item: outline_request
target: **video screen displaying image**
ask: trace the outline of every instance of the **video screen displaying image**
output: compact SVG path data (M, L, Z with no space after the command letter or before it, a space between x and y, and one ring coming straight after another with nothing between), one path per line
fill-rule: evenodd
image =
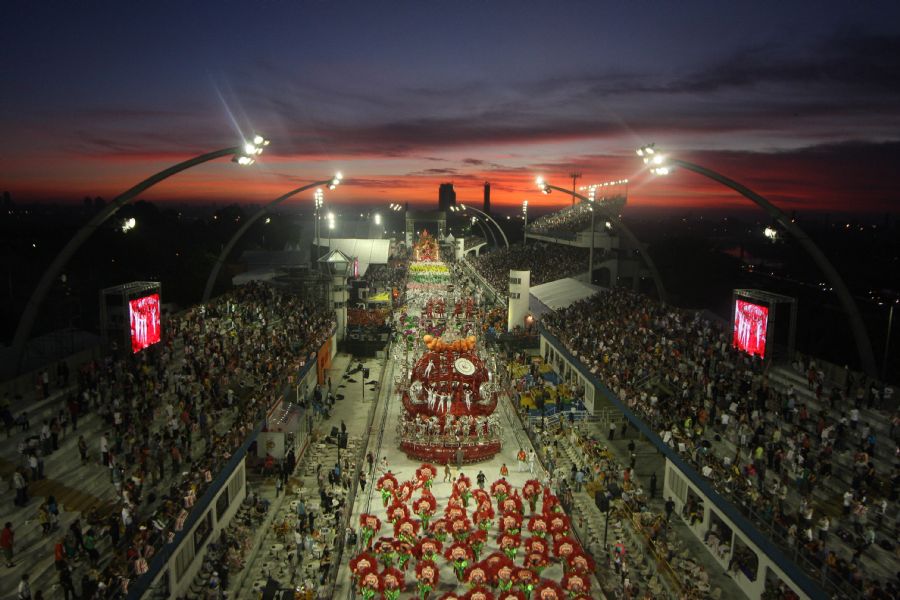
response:
M160 303L159 294L153 294L129 301L130 325L132 352L136 353L145 348L160 341L161 337L160 310Z
M739 349L762 358L765 358L768 311L767 307L751 303L744 300L736 300L735 308L733 345Z

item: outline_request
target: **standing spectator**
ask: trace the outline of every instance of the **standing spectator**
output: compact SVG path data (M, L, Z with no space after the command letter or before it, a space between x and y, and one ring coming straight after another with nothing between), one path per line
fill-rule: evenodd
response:
M113 548L115 548L119 545L120 535L119 518L114 513L109 515L107 522L107 528Z
M18 593L18 600L32 600L31 590L29 582L29 574L25 572L22 576L19 584L17 589Z
M103 433L100 440L100 444L101 462L102 466L109 466L109 446L108 435L107 433Z
M69 398L67 405L69 414L73 429L73 431L77 431L78 420L79 414L79 407L76 398L73 396Z
M63 590L65 600L70 600L70 591L72 598L77 600L78 596L75 590L70 569L67 563L63 561L60 568L59 573L60 586Z
M79 435L77 446L80 454L81 462L82 466L86 465L88 461L88 449L86 441L83 435Z
M302 533L301 529L298 525L294 532L294 539L296 550L296 555L298 564L302 564L302 560L304 545L304 537Z
M14 502L15 506L24 506L28 503L27 484L24 476L21 471L21 468L17 468L13 475L13 482L16 494Z
M670 496L665 504L666 522L670 522L671 516L675 508L675 504L671 496Z
M609 434L608 438L609 440L613 440L616 429L616 424L612 421L610 421L609 426Z
M6 561L6 566L10 568L14 566L13 560L14 544L14 534L11 522L6 522L4 529L0 533L0 546L1 547Z
M655 472L651 474L649 487L650 499L654 499L657 489L657 477Z

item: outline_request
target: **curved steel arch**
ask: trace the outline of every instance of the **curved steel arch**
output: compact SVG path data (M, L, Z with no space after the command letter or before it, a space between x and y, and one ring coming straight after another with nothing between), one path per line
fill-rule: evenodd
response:
M74 254L93 233L122 207L147 189L171 176L197 165L226 156L243 154L243 148L239 146L219 150L197 156L170 167L142 181L115 198L86 224L82 226L57 255L45 271L28 301L18 324L13 340L13 368L18 374L23 366L25 345L30 337L33 326L39 310L54 282Z
M329 179L308 184L292 190L281 196L264 206L245 222L241 227L229 240L217 258L211 270L207 280L202 299L204 304L209 300L214 286L223 265L228 255L240 239L257 220L268 213L270 209L297 194L316 187L327 185L333 180Z
M709 169L683 160L667 158L667 162L704 176L722 184L755 203L780 224L795 238L818 266L834 289L839 301L848 317L862 368L868 376L874 379L879 377L871 341L857 305L840 275L822 251L809 236L780 209L763 197L745 186L727 177Z

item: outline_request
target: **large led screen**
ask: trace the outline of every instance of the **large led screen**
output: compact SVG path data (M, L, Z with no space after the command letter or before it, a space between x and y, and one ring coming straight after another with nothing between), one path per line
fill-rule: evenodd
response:
M751 303L744 300L736 300L735 308L733 345L739 349L762 358L765 358L768 311L767 307Z
M160 341L161 337L159 293L146 296L129 301L130 325L132 352L136 353L145 348Z

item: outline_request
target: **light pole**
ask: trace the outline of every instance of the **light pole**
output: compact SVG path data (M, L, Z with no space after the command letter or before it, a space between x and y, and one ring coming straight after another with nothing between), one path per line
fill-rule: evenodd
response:
M241 145L222 149L197 156L172 166L142 181L113 199L106 207L95 215L88 223L81 227L57 255L45 271L28 301L19 322L13 340L13 359L10 369L18 374L23 366L25 346L30 336L33 325L43 301L62 270L82 244L106 221L117 213L119 209L149 188L171 176L190 168L222 157L231 156L233 161L242 166L251 166L269 143L263 136L256 135L252 140Z
M601 203L597 203L596 208L603 211L606 218L616 226L618 230L622 232L628 240L639 252L654 282L659 300L663 303L667 303L667 294L660 275L655 264L643 244L614 211L609 209ZM549 194L553 189L566 194L573 194L583 202L590 202L589 198L574 191L549 184L541 177L537 177L536 182L540 190L545 194Z
M495 225L499 231L504 241L506 248L509 248L509 243L507 238L505 234L502 229L496 221L486 213L476 208L468 206L464 204L459 204L456 210L468 211L466 210L471 210L481 215L486 219Z
M589 257L589 283L593 284L593 261L595 246L595 216L594 205L596 198L596 193L598 189L603 189L609 187L623 184L627 185L628 179L604 182L599 184L594 184L587 186L588 196L590 203L589 209L591 212L591 237ZM626 188L626 197L627 195L627 187ZM605 199L605 195L601 199Z
M332 250L332 242L333 232L336 226L335 221L335 214L330 211L327 214L328 221L329 237L329 252L333 251Z
M528 214L528 201L524 200L522 204L522 210L524 218L523 235L523 246L527 245L527 236Z
M878 371L871 341L857 305L841 276L819 247L793 220L765 198L741 184L727 177L709 169L686 161L672 158L660 152L651 144L638 149L637 153L643 160L653 174L668 175L674 167L680 167L704 176L726 186L759 206L772 218L794 236L823 273L836 294L848 318L863 371L870 377L878 378Z
M320 214L324 204L324 193L321 188L317 188L314 194L315 212L315 261L317 262L320 256L320 220L321 216Z
M286 193L264 206L245 222L243 226L232 236L219 255L210 272L201 302L206 303L209 299L222 267L228 255L240 239L257 220L269 213L271 209L297 194L318 186L327 185L333 190L340 183L343 177L340 171L330 179L319 181L299 187ZM316 197L317 204L321 199L322 193L319 187Z

